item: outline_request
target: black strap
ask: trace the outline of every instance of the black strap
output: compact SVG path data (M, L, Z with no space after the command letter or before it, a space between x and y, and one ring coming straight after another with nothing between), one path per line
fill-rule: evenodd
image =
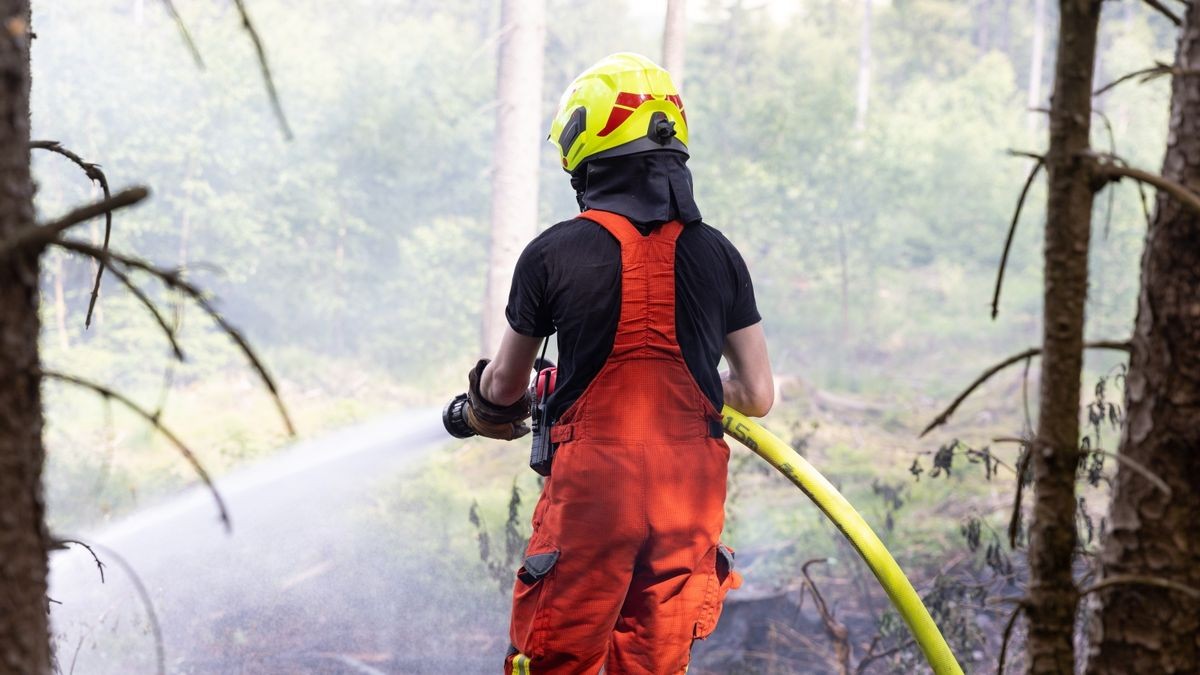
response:
M717 418L708 418L708 435L712 438L722 438L725 432L723 427L722 420Z

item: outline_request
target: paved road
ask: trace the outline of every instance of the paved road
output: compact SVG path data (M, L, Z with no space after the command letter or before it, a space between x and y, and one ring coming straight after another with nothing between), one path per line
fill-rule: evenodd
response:
M233 519L233 534L223 532L210 494L195 488L96 532L80 535L107 561L106 582L101 586L93 560L79 548L53 554L50 596L63 603L52 608L62 672L89 673L153 673L158 669L153 625L134 585L119 567L114 552L136 570L148 591L160 626L166 671L176 673L466 673L492 670L503 647L502 619L494 610L468 606L430 607L446 600L432 584L415 582L407 565L424 565L419 555L372 543L356 527L379 488L447 442L438 410L430 409L386 418L300 444L263 463L217 481ZM464 617L479 637L473 645L448 636L463 629Z

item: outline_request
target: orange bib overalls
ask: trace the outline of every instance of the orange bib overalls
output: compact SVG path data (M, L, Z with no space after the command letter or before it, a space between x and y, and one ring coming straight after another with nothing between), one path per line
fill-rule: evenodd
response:
M622 215L590 210L580 216L599 223L620 242L622 260L620 317L610 356L586 390L552 427L552 439L558 444L552 470L533 513L533 533L515 583L506 673L597 673L603 665L606 675L685 672L693 639L707 637L715 627L726 591L739 584L730 550L718 543L723 524L729 449L722 437L719 415L691 376L675 337L675 242L684 226L669 221L645 237Z

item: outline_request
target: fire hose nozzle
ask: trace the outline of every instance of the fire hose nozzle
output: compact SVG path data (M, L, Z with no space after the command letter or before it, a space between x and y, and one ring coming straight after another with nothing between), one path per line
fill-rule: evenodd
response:
M465 408L467 404L467 394L463 392L450 401L443 409L442 420L445 428L452 437L463 439L473 437L475 433L469 426L465 418Z

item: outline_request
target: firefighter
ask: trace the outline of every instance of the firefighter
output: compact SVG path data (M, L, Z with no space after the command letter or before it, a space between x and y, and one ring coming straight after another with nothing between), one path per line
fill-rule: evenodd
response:
M542 339L556 332L559 355L556 389L545 404L555 450L551 472L533 514L533 533L514 585L507 673L681 673L687 669L692 641L705 638L714 630L726 591L739 584L732 550L721 544L729 453L718 412L724 403L751 416L765 416L773 402L773 382L750 276L738 251L718 230L703 222L693 198L685 107L667 72L642 55L622 53L607 57L577 77L564 93L549 136L571 178L582 214L543 231L523 251L516 266L505 316L509 325L494 359L480 361L470 374L466 418L474 432L508 440L527 433L529 373ZM723 354L730 368L722 376L717 367Z

